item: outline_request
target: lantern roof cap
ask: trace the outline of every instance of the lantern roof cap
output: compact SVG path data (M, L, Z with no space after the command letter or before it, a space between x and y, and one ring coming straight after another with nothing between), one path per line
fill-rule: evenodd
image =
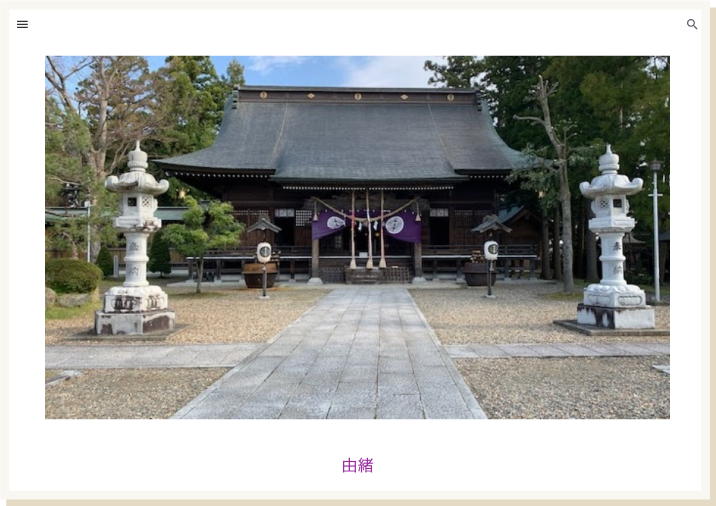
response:
M604 155L600 156L599 161L599 169L602 173L607 172L615 172L619 170L619 155L615 154L611 151L611 144L607 144L606 151Z

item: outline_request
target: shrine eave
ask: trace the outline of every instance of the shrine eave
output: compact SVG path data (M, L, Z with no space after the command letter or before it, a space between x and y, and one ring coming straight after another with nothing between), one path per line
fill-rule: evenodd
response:
M369 190L374 191L378 190L409 191L444 190L453 190L454 184L427 184L423 185L419 184L397 184L381 184L367 183L363 185L319 184L307 184L303 185L295 184L287 184L282 187L287 190L310 191L348 191L353 190L360 191Z

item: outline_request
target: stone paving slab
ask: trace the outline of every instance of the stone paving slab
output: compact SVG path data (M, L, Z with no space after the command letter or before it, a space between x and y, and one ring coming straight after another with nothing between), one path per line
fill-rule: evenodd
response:
M327 417L329 419L376 419L376 409L373 407L356 407L333 404L331 407Z
M487 418L410 295L404 288L380 286L369 288L342 287L333 291L261 349L257 349L243 361L208 389L176 413L173 418L307 418L311 419L438 418ZM235 391L236 397L232 409L226 405Z
M666 343L615 343L611 344L597 343L587 343L575 344L571 343L539 344L526 344L494 345L446 345L445 349L451 358L511 358L516 357L537 358L570 357L603 357L626 356L647 356L670 355L670 345Z
M670 343L639 343L639 345L647 348L656 353L654 354L670 355Z
M202 367L234 367L252 353L260 344L241 343L237 344L189 345L53 345L45 346L45 363L47 369L66 368L80 369L101 368L179 368Z
M528 344L524 346L531 350L535 353L543 357L558 357L571 356L567 351L563 350L556 346L548 344Z

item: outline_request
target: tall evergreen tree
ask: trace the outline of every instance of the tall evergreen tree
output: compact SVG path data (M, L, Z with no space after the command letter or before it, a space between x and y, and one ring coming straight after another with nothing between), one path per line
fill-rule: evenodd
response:
M171 56L166 59L166 65L158 70L155 76L155 83L159 113L163 116L164 129L150 148L154 157L171 157L196 151L211 146L217 135L222 118L225 101L229 93L225 84L221 81L209 56Z
M436 85L454 88L469 88L474 87L477 83L477 79L482 70L482 65L476 56L447 56L444 64L429 60L425 62L424 69L433 72L433 76L429 78L428 85Z
M158 113L162 116L163 130L145 147L151 158L163 158L177 156L197 151L212 145L218 133L226 100L234 84L243 84L243 67L235 60L231 61L227 69L228 76L220 78L209 56L171 56L166 59L166 65L158 70L155 75L155 87L157 91ZM159 198L160 205L176 205L180 203L179 194L182 189L187 190L187 185L173 178L169 178L170 190ZM192 187L192 194L200 198L205 194ZM166 175L156 172L156 176L162 178Z
M90 137L89 130L85 122L73 111L63 111L53 97L47 97L45 105L45 206L66 206L66 199L61 191L69 185L74 185L85 187L93 181L82 162L82 154L88 152L90 145Z
M172 270L171 261L171 254L169 244L165 241L163 231L161 230L154 234L152 241L147 268L149 271L154 273L158 272L162 278L164 274L170 274Z
M234 58L229 63L227 66L227 74L224 76L222 76L222 80L227 84L228 89L232 90L234 86L241 86L245 85L244 70L244 66L242 65Z
M537 56L528 57L488 56L479 61L481 74L478 82L483 89L497 130L502 139L513 149L522 150L529 146L540 147L549 145L549 139L546 134L522 122L515 121L514 116L535 116L541 113L541 108L536 101L527 99L538 84L538 77L550 63L550 58Z
M577 189L578 182L591 180L596 174L598 158L608 141L621 158L622 173L632 178L639 177L649 180L648 162L656 158L666 162L659 189L665 195L660 201L660 227L668 227L669 191L669 78L670 62L668 57L486 57L479 60L475 57L448 57L445 66L426 62L426 67L436 73L429 84L457 82L472 72L471 82L477 81L483 88L488 99L498 132L511 147L518 149L530 148L530 152L540 154L546 158L560 160L546 129L513 120L515 116L545 118L530 90L534 89L540 75L558 85L558 92L550 95L549 104L554 128L563 132L566 127L569 131L569 191L577 219L573 228L579 238L577 258L589 257L586 275L591 278L589 266L596 267L593 234L586 229L589 217L583 199ZM650 200L645 190L630 199L632 213L640 225L636 231L654 228ZM541 189L545 195L554 194L548 187L552 179L537 175L529 184L539 181L546 185ZM550 199L544 198L539 201L546 204Z

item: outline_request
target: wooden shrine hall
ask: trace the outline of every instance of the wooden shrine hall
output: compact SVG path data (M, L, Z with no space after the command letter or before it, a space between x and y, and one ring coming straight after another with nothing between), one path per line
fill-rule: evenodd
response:
M291 277L302 274L328 282L359 281L360 276L387 281L401 281L456 274L473 249L481 248L485 237L472 231L488 216L499 214L500 195L510 190L504 178L523 163L521 153L508 147L496 133L485 102L477 90L436 88L413 89L272 87L248 86L234 89L225 109L220 132L212 147L186 155L154 161L168 174L234 205L236 218L251 227L262 216L267 216L281 231L244 233L239 251L215 252L214 258L226 269L235 261L247 262L264 236L280 253L280 263L290 267ZM525 240L507 234L497 238L507 255L511 247L525 257L536 258L538 239Z

